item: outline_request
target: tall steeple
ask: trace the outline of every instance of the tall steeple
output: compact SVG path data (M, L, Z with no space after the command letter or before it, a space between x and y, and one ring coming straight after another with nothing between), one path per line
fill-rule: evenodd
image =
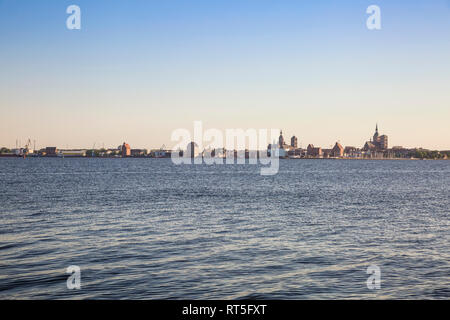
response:
M378 137L379 135L378 130L378 126L376 123L376 129L373 137L373 141L376 142L378 141Z
M282 134L282 130L280 130L279 143L279 147L282 148L284 144L284 139Z

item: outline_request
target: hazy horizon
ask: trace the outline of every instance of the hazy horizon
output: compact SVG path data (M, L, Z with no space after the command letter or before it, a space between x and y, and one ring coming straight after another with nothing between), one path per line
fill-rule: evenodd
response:
M51 146L66 148L116 147L126 141L133 148L158 148L164 144L168 149L176 143L170 140L172 131L179 128L193 129L193 121L202 120L205 128L282 129L286 140L295 135L303 148L310 144L328 148L338 141L344 146L362 147L372 136L377 122L380 134L389 135L389 146L418 147L449 151L450 131L450 8L449 1L353 1L309 3L297 1L173 1L166 3L155 1L131 1L116 3L104 1L20 1L0 0L0 119L0 147L14 147L17 139L24 145L29 137L40 148ZM366 29L366 8L373 3L381 7L382 30ZM71 3L81 7L81 30L68 30L66 9Z

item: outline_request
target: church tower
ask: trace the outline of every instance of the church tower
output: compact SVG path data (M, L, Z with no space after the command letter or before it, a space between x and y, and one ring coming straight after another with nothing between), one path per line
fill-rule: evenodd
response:
M280 131L279 142L279 148L283 148L284 144L285 144L284 140L281 129Z
M376 128L375 132L373 136L373 142L378 142L379 138L378 140L379 135L378 130L378 126L376 123Z

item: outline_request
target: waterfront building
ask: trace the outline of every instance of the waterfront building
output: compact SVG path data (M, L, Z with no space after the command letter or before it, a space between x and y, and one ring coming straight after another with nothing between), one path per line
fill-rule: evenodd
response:
M291 146L286 144L281 130L280 132L279 141L278 145L279 151L279 156L280 158L284 158L288 157L288 153L292 148Z
M281 158L286 158L288 157L289 147L284 144L282 148L278 142L278 144L272 143L274 144L269 144L267 148L267 156L270 157L272 156L272 150L278 150L278 157ZM277 151L273 151L275 155L275 153ZM281 134L280 137L282 137Z
M378 127L376 124L375 134L374 132L373 139L365 143L362 150L366 152L373 153L385 151L388 149L388 136L386 135L382 135L380 136L378 131Z
M291 139L291 146L293 149L297 149L298 147L298 140L296 136L292 136Z
M294 148L296 149L292 149L288 151L288 156L292 158L300 158L304 156L304 150L300 148Z
M172 151L171 150L161 149L157 149L155 150L151 150L150 152L150 156L154 158L170 158L171 156Z
M296 136L292 136L290 140L290 144L286 144L282 131L280 131L280 134L278 139L278 143L273 142L273 143L268 145L267 150L267 156L271 156L271 150L275 148L279 149L278 150L278 153L280 158L289 158L287 157L299 158L301 157L303 152L305 152L300 148L298 148L298 139Z
M363 151L368 152L376 152L377 148L375 144L371 141L367 141L364 145L362 149Z
M133 157L142 157L147 155L148 151L147 149L131 149L130 151L130 155Z
M57 155L58 149L55 147L46 147L45 150L45 155L47 156L51 156L56 157Z
M291 149L291 146L285 143L285 141L281 130L280 133L278 145L279 149L284 149L287 153L287 150Z
M383 135L381 136L380 136L378 140L379 148L382 150L387 150L388 148L388 139L387 135Z
M320 147L314 147L314 145L313 144L309 144L307 148L307 156L310 157L321 157L323 155L322 148Z
M280 132L279 141L278 145L280 149L281 148L285 145L284 138L281 130Z
M333 157L343 157L344 155L344 149L340 143L336 142L335 146L331 149L331 154L329 154Z
M324 158L328 158L332 156L331 155L332 149L326 149L322 148L322 156L320 157Z
M121 147L121 153L122 157L126 157L131 156L131 152L130 145L124 142Z
M358 148L351 146L346 146L344 149L344 157L349 158L357 158L361 157L361 150Z

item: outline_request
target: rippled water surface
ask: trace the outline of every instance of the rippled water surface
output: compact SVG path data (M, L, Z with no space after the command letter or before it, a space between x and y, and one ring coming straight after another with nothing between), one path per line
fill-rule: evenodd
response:
M0 158L0 298L7 299L82 299L86 298L169 299L271 298L276 299L353 298L426 298L435 299L450 298L450 161L282 160L279 175L259 176L259 167L252 165L192 165L176 166L166 159L16 159ZM81 269L81 290L67 290L66 267L77 264ZM366 269L372 264L381 268L381 290L368 290Z

